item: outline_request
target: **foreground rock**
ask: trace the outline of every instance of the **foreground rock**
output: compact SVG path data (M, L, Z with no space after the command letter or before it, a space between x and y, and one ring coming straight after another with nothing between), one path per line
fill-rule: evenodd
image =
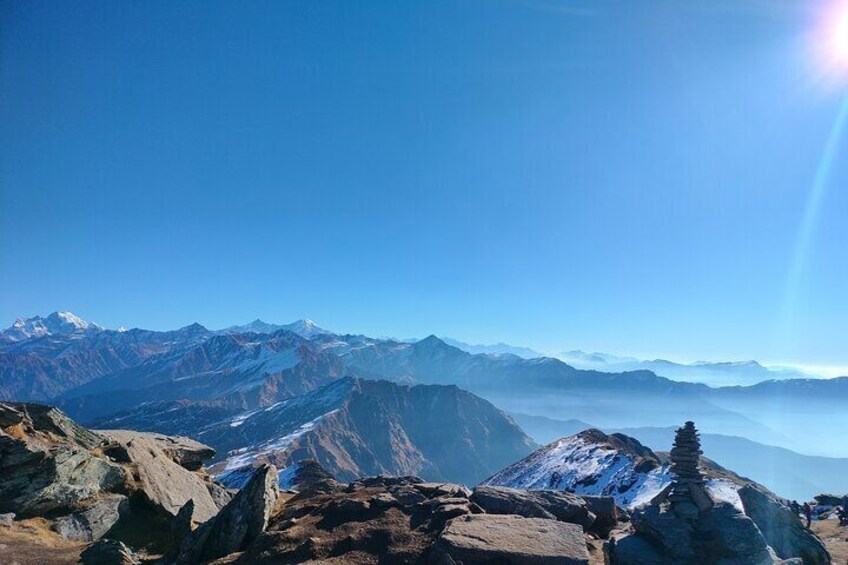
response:
M444 552L455 561L461 561L464 565L505 562L526 565L589 565L589 555L581 526L549 519L529 518L512 515L481 515L463 516L453 520L446 526L435 545L435 550Z
M560 509L550 499L545 502L552 511L540 517L527 518L509 514L490 514L474 500L488 501L491 509L504 509L496 504L511 504L512 495L520 498L521 493L499 492L498 488L478 495L460 484L425 482L418 478L381 476L359 479L347 485L340 485L318 472L318 480L286 502L271 519L267 530L241 553L230 556L220 562L247 564L260 562L289 563L320 562L330 564L390 563L407 564L496 563L505 564L589 563L589 558L583 524L560 521L557 516L585 523L589 513L587 503L578 497L562 495L565 503ZM471 540L478 538L476 546Z
M54 523L54 530L61 535L64 539L90 542L99 539L105 535L118 523L122 516L128 513L128 502L126 497L122 495L108 495L104 497L94 500L84 509L56 519Z
M672 454L674 477L670 486L648 506L634 512L632 516L633 534L606 545L610 563L624 565L670 565L682 563L698 565L772 565L781 562L753 520L728 503L714 501L707 490L699 468L700 444L698 434L692 422L688 422L678 430ZM792 531L781 526L778 533L785 535ZM796 558L801 556L794 554L785 556Z
M171 438L157 434L117 431L97 433L80 426L56 408L34 404L0 403L0 513L14 513L18 519L41 518L65 540L91 542L106 536L160 553L174 543L171 522L187 500L194 500L193 522L205 521L215 516L231 495L215 484L201 471L193 471L202 459L213 454L212 449L185 438Z
M272 511L279 497L277 470L272 466L264 465L257 469L247 485L212 519L202 525L184 540L179 555L178 562L186 565L213 560L241 550L256 539L266 528Z
M125 474L121 466L97 456L94 450L102 444L102 438L75 423L58 410L46 406L27 404L0 404L0 500L0 512L14 512L22 517L33 517L48 513L61 513L77 509L82 502L101 493L119 490L125 481Z
M129 464L133 471L130 488L141 494L153 505L163 510L172 517L176 516L180 509L189 499L194 502L194 519L198 522L206 521L216 515L218 510L205 480L199 474L191 472L176 461L191 460L184 452L168 444L161 435L130 431L109 430L100 432L111 444L104 450L119 461ZM214 451L206 447L209 453L214 455Z
M779 499L764 489L749 485L738 491L747 516L752 519L762 533L765 539L779 557L786 559L800 557L806 565L831 563L831 559L822 541L811 531L805 528L787 502Z
M770 565L776 562L766 542L752 520L727 503L721 503L702 513L694 520L683 519L668 506L651 506L644 510L635 512L632 518L635 535L647 541L654 549L654 558L657 563L680 563L707 564L712 563ZM615 563L642 563L633 559L629 554L617 551ZM623 548L630 548L630 542L622 542Z

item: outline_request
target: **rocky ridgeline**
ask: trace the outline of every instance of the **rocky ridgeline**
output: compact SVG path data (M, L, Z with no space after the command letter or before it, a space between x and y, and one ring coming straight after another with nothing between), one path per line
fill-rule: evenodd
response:
M610 497L580 497L559 491L525 491L496 487L469 488L451 483L428 483L418 478L380 476L339 484L313 461L302 461L290 483L296 491L279 492L279 476L273 465L258 466L237 493L214 484L200 466L212 453L210 449L189 439L125 431L92 431L78 425L54 408L31 404L0 404L0 513L5 513L0 524L0 562L10 562L39 547L34 563L74 563L78 558L90 565L154 563L180 565L214 562L251 563L269 559L275 563L298 563L315 559L330 563L591 563L587 541L607 535L617 522L617 509ZM66 544L43 544L46 533Z
M592 556L586 540L595 539L609 531L608 524L616 522L616 509L610 498L587 499L556 491L523 491L501 487L480 487L472 491L462 485L424 482L420 478L379 476L355 481L346 485L327 480L314 483L286 502L272 519L266 531L239 555L230 557L226 563L251 564L273 556L273 563L297 563L310 562L333 563L482 564L588 564L603 559L598 548Z
M673 564L770 565L779 563L806 564L830 563L831 559L821 540L804 528L786 501L780 500L763 488L751 484L739 490L744 512L727 503L713 500L706 488L698 463L701 454L699 436L692 421L677 430L671 455L673 482L646 507L636 510L632 516L632 532L608 542L606 547L609 563L621 565Z
M125 431L92 431L78 425L54 408L31 404L0 404L0 562L47 565L81 562L85 565L166 565L275 563L468 565L673 564L767 565L831 563L821 541L802 526L787 502L752 484L739 490L745 513L728 503L716 502L705 489L697 460L700 450L697 432L690 422L680 429L671 455L675 479L651 504L628 515L608 496L588 496L553 490L522 490L497 486L479 486L473 490L457 484L424 481L415 477L377 476L340 484L313 461L303 461L280 477L273 465L261 464L245 476L240 491L229 491L212 482L202 469L203 461L214 454L208 447L185 438ZM279 491L281 481L293 490Z

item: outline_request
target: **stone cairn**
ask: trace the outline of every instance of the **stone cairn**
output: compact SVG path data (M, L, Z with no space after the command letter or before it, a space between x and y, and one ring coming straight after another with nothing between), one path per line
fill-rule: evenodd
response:
M692 518L697 517L698 513L712 507L714 503L705 489L705 481L699 469L699 456L703 453L700 448L699 434L692 421L687 421L682 428L677 429L673 448L670 453L671 463L671 471L674 476L668 498L673 510L679 515Z

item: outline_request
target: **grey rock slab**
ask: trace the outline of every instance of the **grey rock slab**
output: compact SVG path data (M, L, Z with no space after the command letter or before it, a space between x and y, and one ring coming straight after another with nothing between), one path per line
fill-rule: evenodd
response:
M203 522L215 516L219 510L203 478L198 474L188 470L174 461L161 447L161 443L150 434L128 431L109 430L100 433L122 445L125 449L133 470L132 489L142 492L148 500L172 516L176 516L182 506L190 499L194 501L195 521Z
M524 490L505 487L483 486L478 486L474 491L470 499L487 513L500 514L514 514L526 517L551 518L566 522L575 523L588 529L593 523L596 517L589 511L586 501L578 496L560 491L552 490Z
M529 518L513 515L497 515L479 514L459 517L449 521L436 543L436 548L466 565L479 563L500 562L516 565L588 565L589 555L582 529L578 525L547 519Z
M86 509L58 518L54 523L53 528L63 539L90 542L101 538L117 523L128 508L127 498L121 495L111 495L92 501Z

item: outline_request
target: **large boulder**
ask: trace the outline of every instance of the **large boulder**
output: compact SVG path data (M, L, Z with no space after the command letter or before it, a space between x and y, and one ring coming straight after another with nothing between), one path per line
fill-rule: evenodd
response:
M665 506L652 505L633 514L632 522L636 535L651 544L656 552L646 551L646 546L629 538L617 554L614 564L633 565L653 562L660 555L665 563L715 563L723 565L771 565L777 562L753 521L728 503L719 503L710 509L699 513L695 519L682 519L679 514Z
M515 515L496 515L478 514L464 516L450 520L434 546L436 551L444 553L452 559L465 565L496 563L505 563L519 565L589 565L589 555L581 526L550 519L526 518Z
M561 491L551 490L522 490L505 487L483 486L477 486L470 499L487 513L494 514L508 514L517 515L528 518L538 518L553 519L581 525L584 529L588 529L595 521L595 515L589 511L586 501L578 496Z
M774 550L778 556L784 559L801 558L806 565L831 564L831 559L822 541L813 533L804 527L797 515L791 508L788 502L780 499L764 489L754 485L747 485L738 491L746 514L757 526L768 543Z
M587 510L596 516L591 528L592 532L606 538L619 522L620 517L619 508L616 506L614 498L607 496L580 495L580 497L585 501Z
M128 510L127 497L120 495L108 495L93 501L83 510L58 518L54 523L54 530L61 535L64 539L89 542L97 540L107 534Z
M695 545L698 549L698 555L711 556L715 558L714 562L729 565L733 564L744 565L765 565L777 562L762 535L752 520L738 511L734 506L728 503L720 503L709 511L702 513L697 525Z
M173 452L170 454L163 449L163 440L155 434L118 430L109 430L99 432L111 442L111 448L107 452L126 463L131 470L129 489L144 496L149 503L159 508L174 518L189 499L194 501L195 522L203 522L218 514L218 508L205 480L198 474L187 469L175 461Z
M247 545L255 540L267 527L270 516L279 496L279 483L278 474L274 466L264 465L256 470L247 485L212 519L203 524L183 541L177 563L190 564L213 560L244 549Z

